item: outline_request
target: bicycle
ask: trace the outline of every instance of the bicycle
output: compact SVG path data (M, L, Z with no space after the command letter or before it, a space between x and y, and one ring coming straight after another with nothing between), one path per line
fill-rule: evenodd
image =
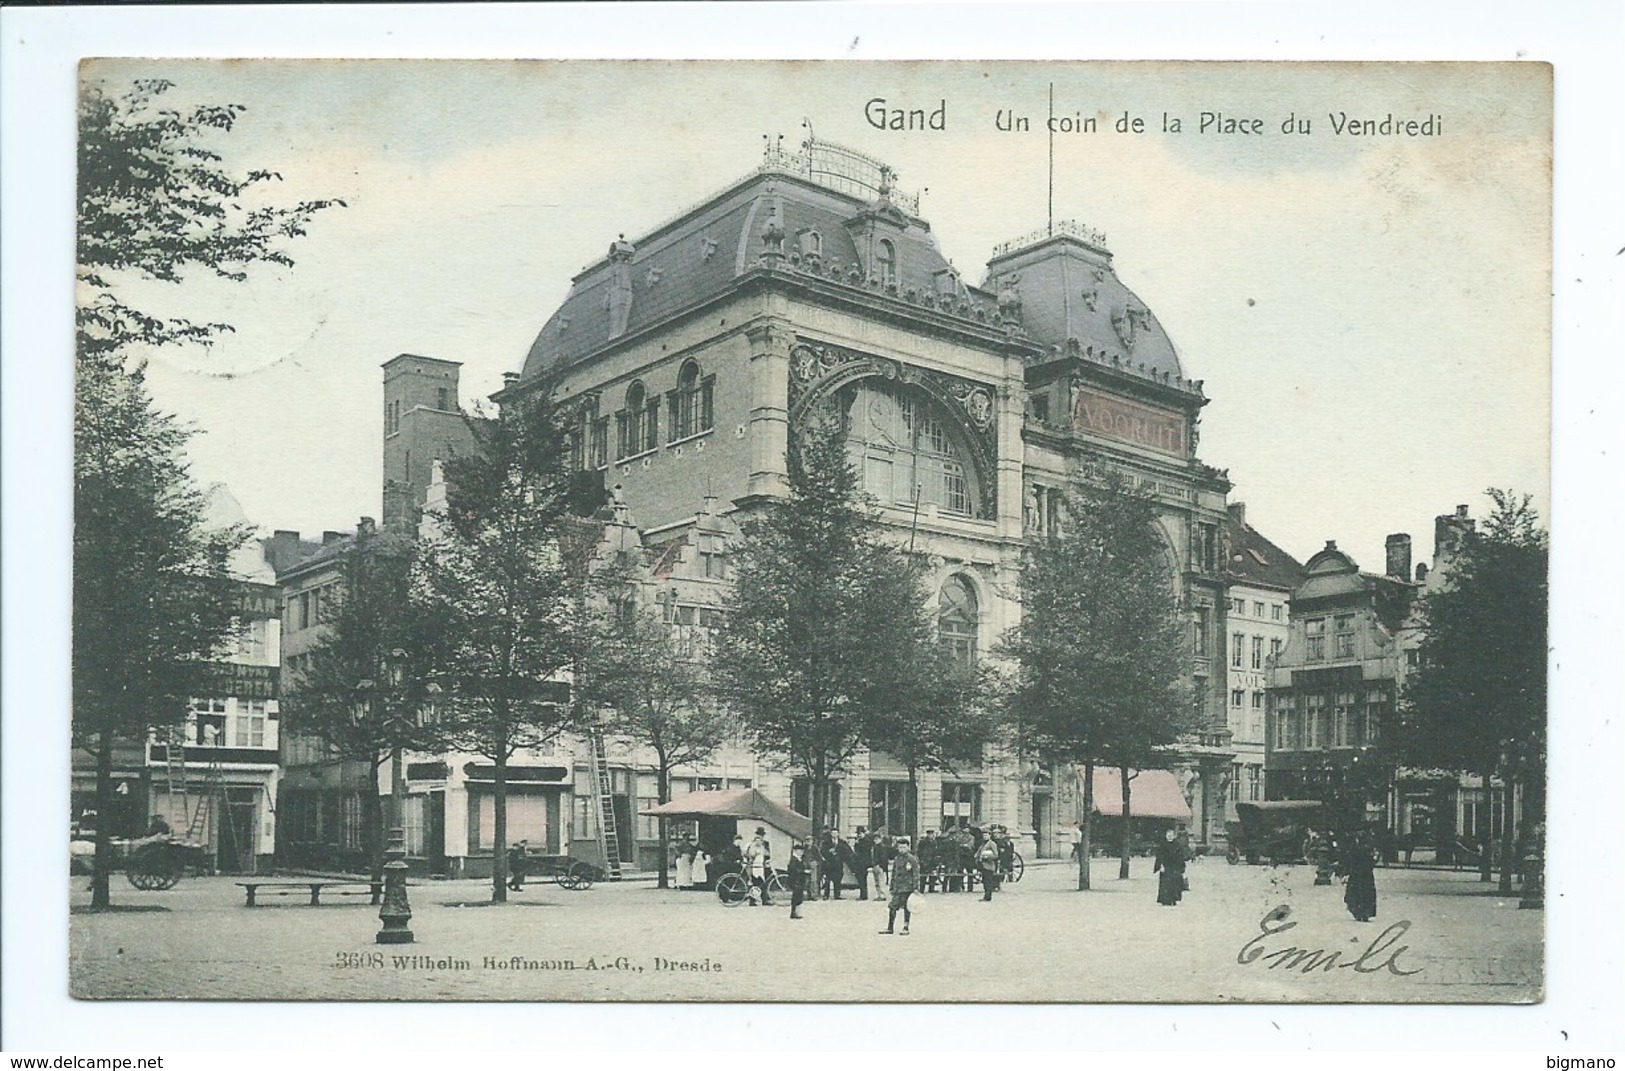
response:
M747 902L752 896L753 887L747 867L727 873L716 879L716 891L720 902L726 907L737 907ZM767 873L765 886L769 904L773 903L776 898L789 896L782 873L770 868Z

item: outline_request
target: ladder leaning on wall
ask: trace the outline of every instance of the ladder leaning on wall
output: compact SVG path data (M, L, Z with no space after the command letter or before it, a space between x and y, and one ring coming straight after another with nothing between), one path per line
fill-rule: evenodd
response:
M603 733L595 728L588 732L592 768L597 790L595 798L599 849L603 858L606 876L609 880L618 881L622 879L621 860L613 806L613 787L607 763Z

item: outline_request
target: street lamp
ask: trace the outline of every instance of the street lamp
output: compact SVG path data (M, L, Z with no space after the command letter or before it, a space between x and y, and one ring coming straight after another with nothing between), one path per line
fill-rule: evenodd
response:
M382 924L374 939L379 944L413 943L414 936L408 925L412 915L406 887L407 866L404 822L405 782L403 763L403 733L411 724L398 707L406 672L406 651L396 648L379 658L380 676L386 686L379 688L370 678L358 682L357 688L364 711L373 700L380 703L378 723L388 730L391 756L390 825L383 869L383 896L379 914Z

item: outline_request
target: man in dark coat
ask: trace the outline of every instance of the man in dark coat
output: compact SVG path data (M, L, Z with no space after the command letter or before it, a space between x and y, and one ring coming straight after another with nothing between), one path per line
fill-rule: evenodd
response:
M838 831L832 831L831 846L824 856L823 880L827 894L825 898L841 899L845 870L854 864L854 855L852 847L841 835Z
M936 870L938 863L938 841L934 830L927 829L921 838L916 858L919 871L918 881L920 890L928 893L935 890L937 879Z
M806 859L804 846L798 842L792 845L790 861L788 867L788 879L791 895L791 919L801 919L800 906L805 901L810 879L809 865Z
M870 870L873 863L874 846L873 839L864 826L858 826L856 832L852 849L854 875L858 881L859 900L868 900L868 894Z
M1157 845L1153 870L1159 874L1158 891L1158 904L1165 906L1178 906L1184 890L1185 870L1187 856L1175 830L1170 829L1165 832L1164 841Z
M522 839L510 847L507 852L508 878L508 888L514 891L522 891L528 868L528 842Z

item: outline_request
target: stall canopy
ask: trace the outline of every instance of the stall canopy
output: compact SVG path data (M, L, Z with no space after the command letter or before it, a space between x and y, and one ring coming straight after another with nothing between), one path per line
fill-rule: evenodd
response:
M812 826L810 819L787 807L772 800L755 787L720 791L699 791L639 813L643 815L668 818L699 818L706 817L752 819L773 825L801 841L811 838Z
M1136 818L1153 818L1189 821L1193 815L1173 772L1157 769L1149 769L1135 772L1130 779L1130 816ZM1093 795L1094 813L1103 816L1119 817L1123 814L1122 795L1122 771L1117 767L1097 767L1093 771ZM1077 770L1081 798L1085 767L1079 766Z

